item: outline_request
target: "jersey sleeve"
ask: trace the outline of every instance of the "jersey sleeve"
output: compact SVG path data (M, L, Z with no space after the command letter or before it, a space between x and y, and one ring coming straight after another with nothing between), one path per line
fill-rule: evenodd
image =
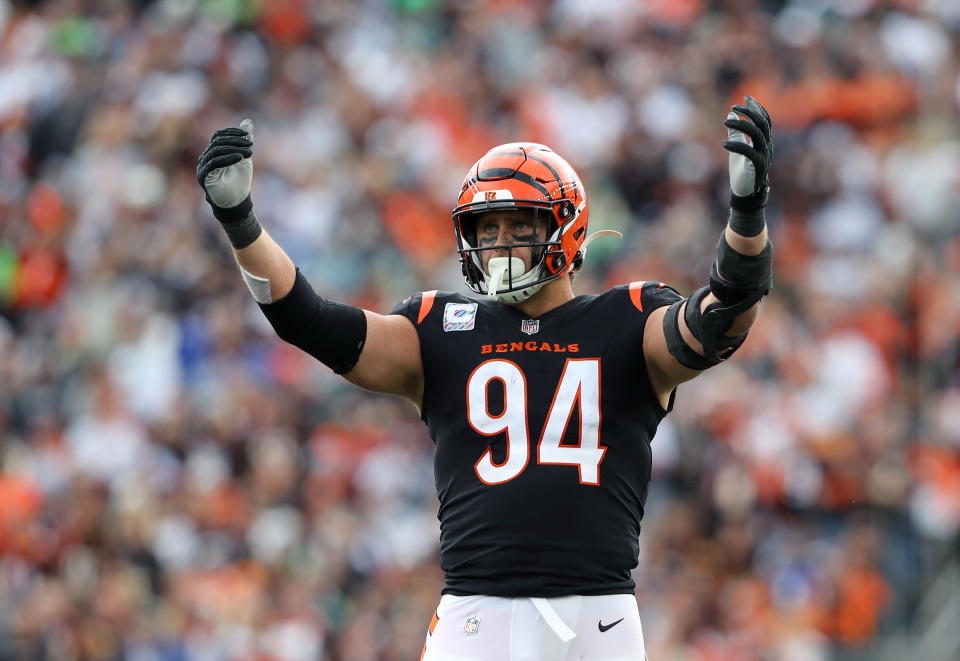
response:
M624 333L628 345L635 347L636 353L633 357L637 371L647 375L647 365L644 352L644 335L646 322L654 311L685 299L676 289L659 281L637 281L620 287L626 290L634 314L630 316L632 323L625 324ZM669 402L665 409L657 397L648 376L640 381L644 395L650 403L659 412L660 418L672 409L674 402L674 393L670 397Z
M627 285L631 302L645 317L658 308L670 305L683 298L675 288L658 281L637 281Z
M416 320L417 309L419 308L421 295L422 294L418 293L407 297L395 305L391 311L387 314L394 315L401 315L410 318L414 321Z
M439 372L438 363L442 363L443 357L437 353L441 345L438 330L440 326L438 314L442 314L443 304L437 299L447 299L449 294L435 290L418 293L408 297L396 305L388 314L405 316L413 323L420 342L420 352L424 373L424 395L421 407L421 419L428 423L435 391L434 383Z
M420 325L430 312L434 305L438 292L434 290L435 291L421 292L408 297L399 303L388 313L392 315L398 314L409 318L415 325Z

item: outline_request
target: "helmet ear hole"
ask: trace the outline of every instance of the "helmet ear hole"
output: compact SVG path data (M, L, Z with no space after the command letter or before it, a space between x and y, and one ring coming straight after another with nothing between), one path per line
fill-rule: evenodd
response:
M464 277L468 284L475 284L483 281L483 275L479 267L471 256L463 255L460 260L461 264L461 269Z
M477 213L465 213L459 219L461 234L470 246L476 247L477 243L476 237L477 235Z

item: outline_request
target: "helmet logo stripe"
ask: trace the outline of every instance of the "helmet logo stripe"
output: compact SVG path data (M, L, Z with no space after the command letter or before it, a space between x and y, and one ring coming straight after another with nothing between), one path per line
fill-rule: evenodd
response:
M539 182L527 173L507 168L490 168L479 173L480 180L487 179L497 179L512 178L524 182L540 191L545 197L549 198L550 194L549 190Z

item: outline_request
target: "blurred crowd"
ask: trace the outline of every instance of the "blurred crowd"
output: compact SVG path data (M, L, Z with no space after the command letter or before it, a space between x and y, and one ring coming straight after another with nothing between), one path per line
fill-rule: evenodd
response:
M765 104L774 119L775 152L768 220L776 252L775 285L746 344L728 364L684 385L653 443L655 466L635 580L649 656L655 661L823 661L879 652L889 637L917 630L923 591L960 537L960 4L946 0L321 0L0 0L0 659L130 661L396 661L417 658L441 587L431 441L412 404L356 389L275 336L253 302L195 179L195 161L213 130L252 117L256 127L254 199L261 221L324 296L383 312L423 288L463 291L449 214L467 166L495 144L523 139L547 143L579 169L589 193L592 229L618 229L625 239L597 241L574 284L580 294L635 280L662 280L687 293L705 282L729 196L723 117L748 92Z

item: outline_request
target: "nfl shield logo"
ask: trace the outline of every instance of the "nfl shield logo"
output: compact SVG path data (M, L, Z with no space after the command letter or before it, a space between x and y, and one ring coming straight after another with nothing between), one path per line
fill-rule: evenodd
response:
M469 636L475 635L478 632L480 620L481 619L474 615L467 618L465 622L464 629L464 633Z
M525 319L527 320L522 320L521 327L522 332L529 335L536 334L539 329L539 320Z

